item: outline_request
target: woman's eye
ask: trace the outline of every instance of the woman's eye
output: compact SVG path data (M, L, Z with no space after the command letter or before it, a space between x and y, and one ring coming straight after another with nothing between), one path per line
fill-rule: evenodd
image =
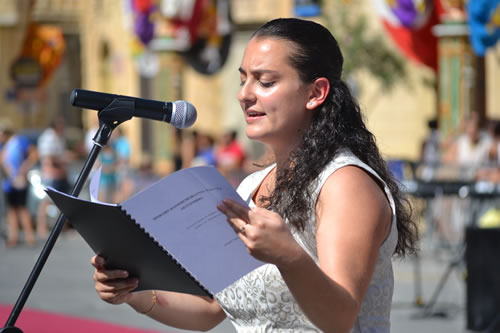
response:
M240 81L240 86L243 86L245 83L245 81Z
M273 86L275 82L271 81L272 82L267 82L259 81L262 86L266 88L268 88Z

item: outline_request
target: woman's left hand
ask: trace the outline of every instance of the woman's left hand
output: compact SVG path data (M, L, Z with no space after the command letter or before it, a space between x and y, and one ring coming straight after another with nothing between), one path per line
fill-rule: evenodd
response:
M242 206L230 200L223 200L223 202L216 207L226 216L227 220L246 246L250 254L257 259L281 267L291 264L301 253L302 249L292 236L288 226L281 217L276 213L260 207L255 207L250 209Z

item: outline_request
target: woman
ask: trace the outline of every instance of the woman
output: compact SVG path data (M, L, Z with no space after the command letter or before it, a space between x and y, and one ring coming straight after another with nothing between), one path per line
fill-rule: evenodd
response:
M188 295L165 292L145 292L129 293L138 285L135 279L113 280L127 277L126 272L104 270L102 257L94 257L96 288L102 299L115 304L126 302L138 311L169 325L186 329L210 330L227 316L239 331L333 332L390 332L389 317L393 287L392 254L403 255L416 251L416 229L404 200L378 151L373 137L363 123L359 108L341 77L343 59L337 43L329 31L317 23L296 19L278 19L269 22L256 31L246 48L240 68L241 88L238 96L247 124L246 134L249 138L267 144L274 153L275 163L245 179L238 189L241 196L250 203L250 210L226 200L218 206L253 256L267 263L216 295L215 300Z

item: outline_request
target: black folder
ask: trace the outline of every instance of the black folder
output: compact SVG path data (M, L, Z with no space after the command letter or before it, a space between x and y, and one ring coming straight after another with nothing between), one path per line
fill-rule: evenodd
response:
M172 291L212 297L213 295L198 281L165 249L159 244L119 205L105 205L93 202L72 198L48 187L47 193L57 206L68 219L72 225L96 253L101 255L106 259L107 269L123 269L128 271L131 276L139 277L139 284L136 291L152 289Z
M50 188L45 191L69 221L95 252L106 259L107 268L127 270L131 275L139 278L138 290L158 289L211 297L251 271L263 264L249 254L244 244L228 223L226 217L215 207L224 199L231 199L243 205L247 205L227 180L214 167L193 167L176 172L158 181L120 204L112 204L83 200ZM95 193L99 182L90 181L97 186L91 186L91 193Z

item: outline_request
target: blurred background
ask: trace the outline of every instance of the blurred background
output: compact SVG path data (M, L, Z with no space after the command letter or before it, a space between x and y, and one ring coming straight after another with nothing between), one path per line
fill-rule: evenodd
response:
M409 194L421 226L422 258L442 258L438 263L444 270L429 302L424 303L420 295L423 265L413 260L415 288L414 304L431 312L452 271L458 267L461 275L467 276L467 326L472 329L486 329L500 321L500 300L498 288L480 292L477 286L493 286L481 278L500 279L497 266L486 260L486 254L499 256L500 196L500 48L500 0L154 0L0 0L0 129L25 138L33 153L26 177L29 195L27 205L33 230L23 231L24 242L9 244L4 198L0 198L0 229L8 247L33 245L45 239L59 213L45 198L42 186L53 185L63 189L71 188L87 156L98 125L97 111L74 108L69 100L72 89L77 88L165 101L187 100L197 108L198 120L190 129L179 130L163 123L137 118L120 125L101 154L97 164L102 166L101 195L104 201L119 202L158 179L184 167L208 164L216 166L234 185L255 168L254 161L266 161L265 148L245 138L245 123L236 97L239 87L238 67L245 47L253 31L268 20L279 17L300 17L320 22L331 30L342 48L345 60L343 77L360 103L366 120L391 168ZM5 138L0 144L0 153L8 144Z
M422 143L428 133L428 121L437 118L440 132L446 137L456 132L467 115L475 111L483 119L500 117L499 98L497 90L500 71L495 37L498 33L498 12L493 11L495 1L470 1L469 7L477 6L475 17L469 18L466 1L452 0L431 1L339 0L309 1L279 0L270 1L248 0L178 0L162 1L144 0L72 1L44 0L0 0L0 7L0 110L2 118L8 118L16 129L39 131L47 127L57 117L63 117L66 123L65 135L71 148L76 149L83 140L85 132L95 126L96 112L72 107L68 97L74 88L78 88L169 101L184 99L195 105L200 117L192 129L215 136L227 130L235 130L242 135L244 125L236 97L239 86L238 68L244 48L253 30L266 21L275 17L298 16L320 21L331 29L341 45L346 59L344 75L363 106L369 127L375 133L383 153L391 158L419 159ZM132 147L131 164L139 165L142 151L151 154L156 171L167 172L174 170L178 139L174 129L157 122L135 119L121 126ZM260 153L239 134L239 139L252 156Z

